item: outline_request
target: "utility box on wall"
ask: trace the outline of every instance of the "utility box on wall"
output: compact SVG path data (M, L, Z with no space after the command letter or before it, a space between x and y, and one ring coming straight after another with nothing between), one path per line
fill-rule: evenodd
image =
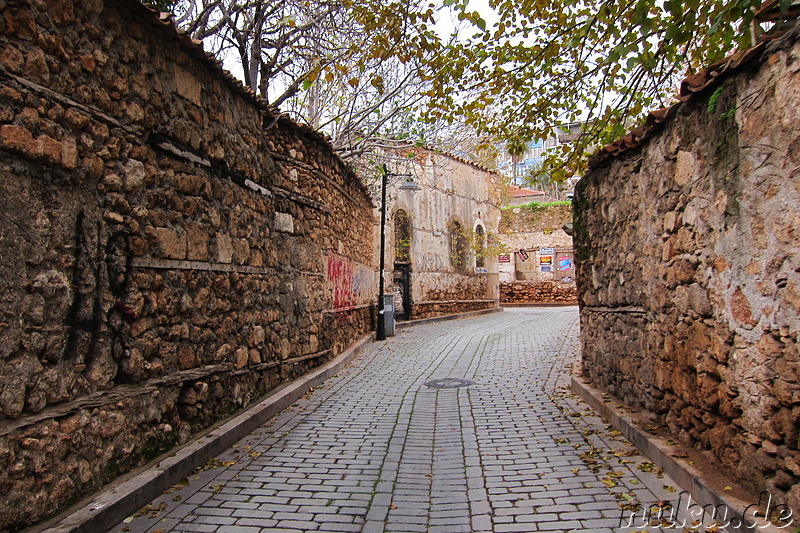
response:
M395 336L395 319L394 294L383 294L384 302L384 309L385 331L386 336Z

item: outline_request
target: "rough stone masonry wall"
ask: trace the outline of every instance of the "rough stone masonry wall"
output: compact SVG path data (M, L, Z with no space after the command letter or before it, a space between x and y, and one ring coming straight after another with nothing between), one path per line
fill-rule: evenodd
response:
M576 187L575 232L584 374L631 407L652 411L680 441L706 449L753 491L767 490L800 511L800 243L800 45L796 37L752 69L726 81L717 101L701 98L680 107L675 117L640 150L633 150L592 171Z
M573 283L567 283L551 281L537 282L500 282L500 299L501 305L510 304L552 303L565 304L577 304L576 285Z
M133 0L0 1L0 369L0 531L30 525L150 459L285 382L330 359L369 329L374 279L371 203L365 191L322 138L281 118L277 123L263 105L230 82L185 38Z

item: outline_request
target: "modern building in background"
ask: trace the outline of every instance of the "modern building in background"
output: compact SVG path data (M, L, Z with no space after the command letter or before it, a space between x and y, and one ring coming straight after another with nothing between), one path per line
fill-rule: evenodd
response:
M513 180L512 185L523 186L527 184L526 178L533 173L541 168L544 158L550 152L565 144L574 142L580 135L584 123L578 122L556 127L554 135L546 139L537 139L530 142L525 153L516 159L516 172L514 171L515 165L515 159L502 145L499 150L497 166L499 172Z

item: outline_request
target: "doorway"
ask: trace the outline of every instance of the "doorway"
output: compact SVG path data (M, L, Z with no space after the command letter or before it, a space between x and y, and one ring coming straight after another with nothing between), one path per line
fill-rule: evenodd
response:
M410 263L395 263L393 276L394 286L395 308L395 315L397 320L409 320L412 313L411 286L410 271Z

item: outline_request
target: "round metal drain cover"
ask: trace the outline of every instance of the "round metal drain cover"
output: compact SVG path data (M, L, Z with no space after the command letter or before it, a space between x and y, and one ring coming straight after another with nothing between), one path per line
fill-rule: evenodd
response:
M431 388L442 389L456 388L468 386L474 384L475 382L469 380L457 378L444 378L432 380L424 383L424 385Z

